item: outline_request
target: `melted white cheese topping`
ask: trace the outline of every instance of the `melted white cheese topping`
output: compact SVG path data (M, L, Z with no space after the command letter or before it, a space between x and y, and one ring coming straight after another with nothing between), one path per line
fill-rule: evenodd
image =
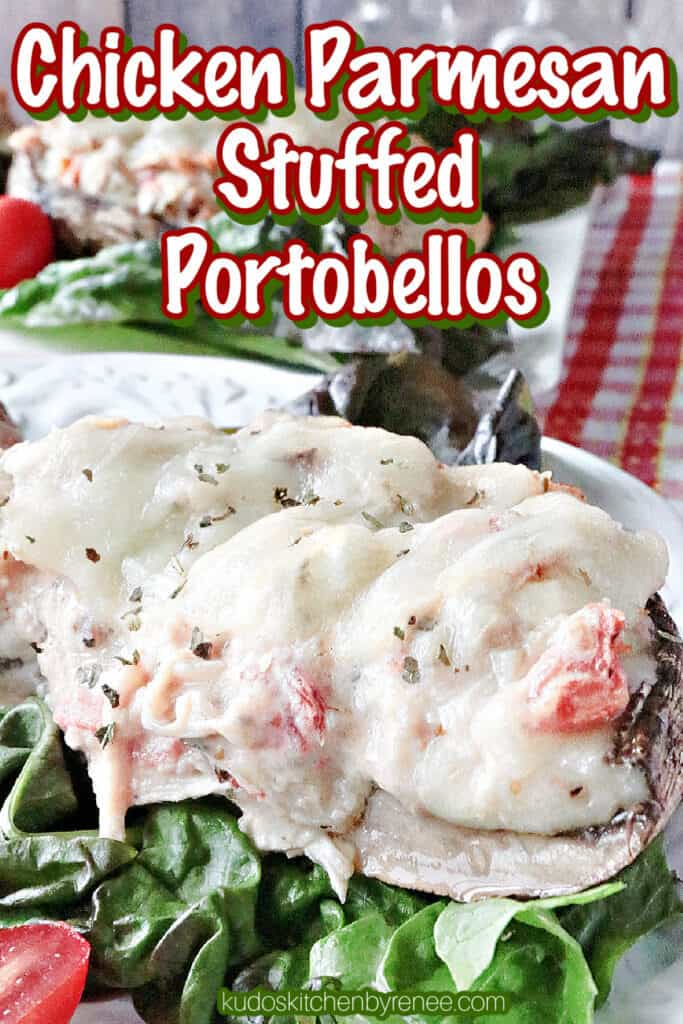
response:
M121 835L126 808L134 803L226 792L244 809L242 824L262 849L304 850L327 867L341 891L353 865L353 848L345 840L373 787L380 786L410 808L474 828L550 833L606 822L615 812L648 797L647 783L639 768L611 762L615 721L632 691L654 673L644 604L665 580L666 546L654 533L629 534L607 515L521 466L444 468L419 441L332 420L268 415L231 437L199 421L176 421L157 428L87 418L36 443L17 445L1 458L11 497L0 513L2 544L26 568L12 573L21 580L16 627L25 640L38 639L54 714L71 745L87 752L105 834Z

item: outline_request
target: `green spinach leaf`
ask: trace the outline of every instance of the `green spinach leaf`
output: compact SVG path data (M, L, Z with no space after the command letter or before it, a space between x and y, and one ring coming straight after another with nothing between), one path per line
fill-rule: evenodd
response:
M580 942L598 987L598 1005L602 1004L609 994L613 973L619 959L638 939L679 915L683 911L676 878L667 865L662 838L658 839L618 876L623 884L621 891L606 900L569 906L558 914L563 927Z
M67 908L79 904L101 880L133 859L137 852L132 846L75 828L78 803L64 760L61 737L45 704L36 698L31 698L16 707L3 710L0 720L0 769L6 782L11 769L18 772L0 811L0 924L13 923L18 910L32 917L52 916L55 908L61 908L68 917ZM51 831L54 827L66 823L72 831Z

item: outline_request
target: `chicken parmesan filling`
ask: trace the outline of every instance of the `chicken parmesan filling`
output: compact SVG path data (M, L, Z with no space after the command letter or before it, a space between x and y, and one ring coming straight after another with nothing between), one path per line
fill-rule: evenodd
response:
M135 804L222 792L242 808L241 825L261 848L305 853L326 867L340 892L354 867L352 833L374 788L384 790L408 810L476 829L552 834L599 824L649 798L648 782L641 768L614 757L615 730L632 694L656 675L646 601L665 582L667 549L654 533L631 533L575 494L520 466L443 467L419 441L334 420L268 415L232 436L199 421L173 421L156 428L88 418L37 442L17 445L2 456L4 503L1 516L4 633L11 629L23 645L33 644L56 720L70 745L87 756L105 835L122 836L126 809Z

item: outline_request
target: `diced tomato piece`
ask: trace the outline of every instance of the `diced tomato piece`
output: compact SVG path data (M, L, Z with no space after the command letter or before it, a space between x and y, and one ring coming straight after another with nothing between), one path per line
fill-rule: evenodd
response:
M78 1006L85 984L90 953L89 943L74 929L63 923L44 923L0 929L0 1021L4 1024L68 1024Z
M619 638L626 622L622 613L603 604L589 604L570 617L559 632L555 641L540 658L526 677L528 724L530 728L542 732L581 732L605 725L623 713L630 699L627 679L619 660Z

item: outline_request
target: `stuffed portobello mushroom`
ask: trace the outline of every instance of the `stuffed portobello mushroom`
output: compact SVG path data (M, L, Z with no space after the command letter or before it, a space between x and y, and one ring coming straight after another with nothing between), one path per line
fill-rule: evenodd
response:
M91 417L33 443L15 445L2 456L3 632L24 655L35 650L52 713L69 746L85 754L97 801L102 836L122 839L127 809L136 805L222 794L241 809L240 826L260 850L304 854L325 868L340 899L355 871L402 886L469 901L492 895L532 896L573 892L610 877L633 860L662 828L682 797L680 639L657 593L667 577L667 550L656 533L630 533L574 490L520 464L444 466L420 441L336 419L269 414L230 436L197 419L147 426Z
M467 901L496 896L544 897L580 891L614 876L634 860L661 831L681 801L683 789L683 688L681 684L681 638L659 595L654 595L645 605L651 622L651 656L656 662L655 676L637 685L621 718L616 723L609 763L632 765L646 775L648 791L644 800L618 809L610 820L601 825L552 834L474 830L448 824L420 813L410 815L389 795L377 791L369 799L366 812L354 835L362 872L395 884ZM583 786L574 787L573 797L582 797Z

